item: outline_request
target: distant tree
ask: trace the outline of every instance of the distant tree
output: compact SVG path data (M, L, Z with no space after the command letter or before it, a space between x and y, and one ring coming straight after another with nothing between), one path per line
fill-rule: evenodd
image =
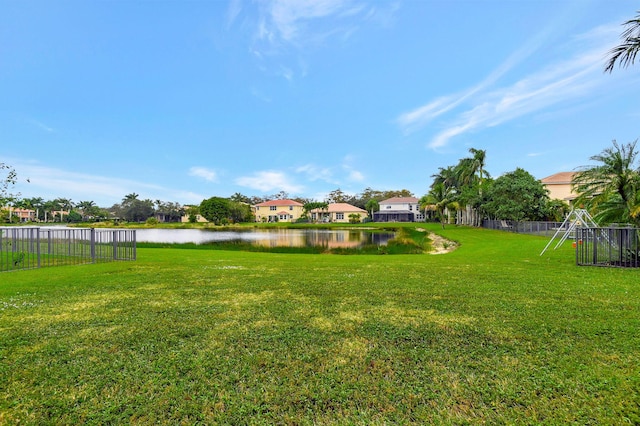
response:
M17 196L8 192L11 187L17 182L17 174L14 168L0 161L0 207L5 205L8 201Z
M230 195L229 200L238 203L245 203L251 205L253 200L249 197L242 194L238 192L236 192L231 197Z
M309 213L313 210L317 209L326 210L328 207L329 203L327 202L308 202L303 205L303 217L309 218L308 217Z
M360 223L361 221L361 215L357 213L352 213L348 215L349 219L349 223L355 224L356 223Z
M636 17L622 24L627 27L622 33L621 36L622 41L619 45L610 50L609 55L609 59L605 67L605 72L611 73L616 65L624 67L634 64L636 55L640 49L640 11L638 11Z
M571 210L571 206L566 202L562 200L550 199L547 204L546 209L546 215L545 220L550 221L561 222L565 219L567 215Z
M268 200L280 200L289 199L289 194L285 191L281 191L269 197L268 196Z
M125 207L126 207L134 201L138 199L139 195L140 194L135 193L126 194L122 201L122 206Z
M587 206L593 214L596 221L607 223L616 222L640 224L640 164L637 163L638 154L637 141L621 145L614 141L612 147L607 148L600 154L591 157L590 160L598 162L594 165L582 167L574 176L572 184L575 191L579 195L575 202Z
M124 219L130 222L145 222L149 218L154 216L155 211L154 207L154 203L151 199L140 200L135 198L125 204L127 205L123 205L122 214Z
M156 210L155 215L158 220L164 222L179 222L185 213L185 209L178 203L170 202L166 202L159 200L155 201L156 206Z
M64 221L70 223L75 223L82 222L83 218L81 214L74 210L73 210L69 212L69 214L64 217Z
M457 206L455 200L455 191L453 186L449 186L442 181L435 181L431 186L430 190L423 202L424 208L431 205L435 210L443 229L445 228L445 224L449 221L449 217L452 211L455 211Z
M371 199L366 202L366 203L364 207L369 213L371 219L372 221L374 217L374 213L380 209L379 202L377 199Z
M331 191L325 198L325 202L330 203L344 203L348 201L349 196L343 192L339 187L338 189Z
M534 221L539 220L544 220L546 216L546 209L549 199L548 192L539 180L535 179L532 175L523 169L517 168L516 170L505 174L496 179L491 186L487 195L487 202L484 203L483 207L487 214L496 219L500 219L517 221L530 220Z
M79 201L76 206L80 211L81 212L83 221L87 221L90 218L95 216L95 212L96 208L95 202L91 201Z
M242 223L253 222L253 216L252 212L251 207L248 203L229 200L229 218L232 222L237 223Z
M200 214L210 222L217 224L223 223L229 220L231 215L230 202L228 199L219 197L212 197L202 201L199 208Z

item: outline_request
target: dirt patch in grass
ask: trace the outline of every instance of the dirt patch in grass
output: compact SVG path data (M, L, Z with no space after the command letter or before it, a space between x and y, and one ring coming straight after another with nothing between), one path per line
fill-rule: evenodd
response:
M432 249L428 254L443 254L448 253L454 250L458 247L457 243L446 239L441 236L434 233L428 233L428 237L432 242Z

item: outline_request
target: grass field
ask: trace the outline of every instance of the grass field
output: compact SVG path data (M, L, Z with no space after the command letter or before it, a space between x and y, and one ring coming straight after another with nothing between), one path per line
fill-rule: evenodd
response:
M640 270L577 267L570 243L539 256L548 239L473 228L431 229L461 244L453 253L438 255L323 255L159 248L139 248L137 261L59 267L0 274L0 424L366 424L638 424L640 420Z

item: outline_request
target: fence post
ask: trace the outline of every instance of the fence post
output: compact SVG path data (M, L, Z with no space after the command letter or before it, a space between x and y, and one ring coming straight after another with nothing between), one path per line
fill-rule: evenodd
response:
M92 263L96 263L96 249L95 232L95 228L91 228L90 233L90 254Z
M113 260L117 260L117 230L115 230L114 229L112 238L113 242Z
M41 256L40 237L40 229L36 227L36 248L37 264L37 268L41 268Z

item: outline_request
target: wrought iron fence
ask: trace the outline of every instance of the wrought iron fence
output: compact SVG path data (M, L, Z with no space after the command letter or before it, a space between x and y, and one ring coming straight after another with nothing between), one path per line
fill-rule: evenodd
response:
M490 220L486 219L482 221L482 228L501 230L510 232L546 236L552 236L564 225L567 231L569 226L569 225L562 222L523 221L497 220Z
M576 239L573 244L576 246L576 265L606 266L619 267L640 267L640 236L637 228L618 228L614 227L604 228L598 228L576 227Z
M136 260L136 237L135 230L103 230L78 228L6 227L0 229L0 272L21 269L28 269L52 266L105 262L119 260Z

